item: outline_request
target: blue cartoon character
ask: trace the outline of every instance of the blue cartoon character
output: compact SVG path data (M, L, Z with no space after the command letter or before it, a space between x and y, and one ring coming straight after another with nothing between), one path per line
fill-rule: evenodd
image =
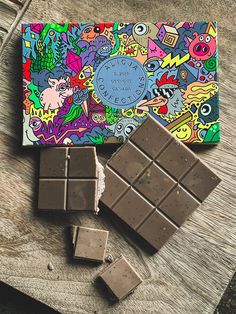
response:
M139 123L140 122L133 118L119 118L117 122L109 126L106 126L106 129L112 132L115 137L122 139L122 141L126 140L134 130L138 127Z
M218 93L216 93L216 94L201 104L198 109L197 109L195 105L192 105L191 110L193 112L197 112L198 116L198 117L197 121L203 125L217 121L217 120L219 117L219 109L217 105L218 103Z

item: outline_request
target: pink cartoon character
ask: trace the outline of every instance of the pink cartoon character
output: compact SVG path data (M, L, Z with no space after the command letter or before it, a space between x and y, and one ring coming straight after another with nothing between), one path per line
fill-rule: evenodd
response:
M189 46L189 52L190 54L194 59L204 61L208 59L215 53L216 49L216 39L210 35L206 33L200 34L196 33L196 32L192 34L196 37L191 41L191 42Z
M49 109L53 110L62 107L66 98L72 96L73 94L73 88L70 87L70 80L68 76L66 79L62 78L58 79L54 78L48 78L48 81L49 87L43 90L40 95L40 101L44 108L44 111L47 111Z
M37 87L39 92L39 96L40 102L43 108L46 113L49 109L53 110L62 107L66 98L72 96L74 91L74 87L71 87L70 80L70 74L66 73L64 69L60 67L56 67L51 70L44 69L39 72L32 72L32 78L33 82Z

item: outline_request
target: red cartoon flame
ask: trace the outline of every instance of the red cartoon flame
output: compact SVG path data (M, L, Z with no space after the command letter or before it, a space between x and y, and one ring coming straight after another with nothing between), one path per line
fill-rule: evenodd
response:
M162 76L160 80L156 80L156 83L158 87L160 87L167 84L172 84L177 86L179 85L179 81L175 79L174 80L174 75L171 76L167 78L168 72L165 72Z

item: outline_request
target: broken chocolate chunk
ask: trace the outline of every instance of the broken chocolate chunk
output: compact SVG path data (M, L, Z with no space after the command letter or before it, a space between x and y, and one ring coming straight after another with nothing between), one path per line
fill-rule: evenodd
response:
M97 162L96 151L94 147L74 147L70 148L64 147L56 148L49 148L41 150L39 188L38 205L39 210L50 210L73 211L88 210L97 211L98 195L102 193L98 190L99 175L102 166Z
M72 243L73 241L74 252L73 257L77 259L83 259L95 261L100 262L104 262L105 258L107 243L109 232L105 230L90 228L79 226L73 226L73 236Z
M99 274L98 278L106 285L109 290L115 297L119 301L127 297L131 293L132 293L137 286L142 283L142 279L130 264L125 258L124 256L121 256L108 266L103 272Z

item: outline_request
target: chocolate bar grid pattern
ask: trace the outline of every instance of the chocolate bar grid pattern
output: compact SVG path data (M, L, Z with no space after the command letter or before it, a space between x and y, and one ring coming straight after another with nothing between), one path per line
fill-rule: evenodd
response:
M97 192L97 185L98 178L94 147L82 147L80 148L49 148L41 151L40 164L39 193L38 206L39 210L89 210L96 210L97 204L96 196Z
M123 145L119 151L115 153L108 163L105 170L106 180L106 189L102 199L103 203L114 212L132 228L136 231L154 247L158 250L187 218L200 204L221 180L206 166L183 144L179 141L176 141L171 134L150 117L131 135L131 136L126 144ZM107 188L109 177L116 178L116 188L122 190L115 198L113 202L109 201L110 181ZM143 169L139 171L126 171L123 163L126 157L130 157L130 166L138 160ZM143 203L143 213L141 204L136 211L131 208L132 201L136 198L137 202L133 202L137 205L138 199ZM198 184L197 189L190 181L205 181L209 184L203 188ZM159 236L156 237L149 232L156 227ZM150 143L141 143L145 138L145 133ZM176 202L182 204L182 211L181 213ZM152 185L157 186L157 191L152 191ZM158 186L157 182L161 183L162 187ZM153 144L153 147L148 147L148 145ZM146 145L146 149L141 148ZM148 130L151 126L152 130ZM129 210L131 214L127 213Z

